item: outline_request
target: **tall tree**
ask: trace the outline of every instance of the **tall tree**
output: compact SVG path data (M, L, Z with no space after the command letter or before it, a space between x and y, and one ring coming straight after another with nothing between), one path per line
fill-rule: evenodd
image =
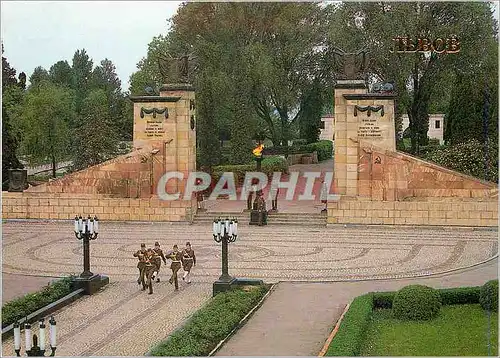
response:
M40 66L39 66L35 68L33 73L32 74L29 79L31 89L40 86L42 83L50 80L49 72L47 70Z
M96 165L104 161L113 157L117 151L117 141L116 134L111 119L107 97L105 91L100 90L93 90L83 102L79 121L80 125L75 132L75 144L73 165L75 169L80 170L92 165Z
M332 13L331 27L328 35L330 48L337 46L352 51L365 47L369 48L372 60L370 64L372 76L379 80L394 80L397 92L398 112L406 111L410 118L410 127L412 142L412 151L416 153L418 144L424 144L427 138L428 115L432 96L441 81L450 81L449 72L451 68L471 73L478 70L483 59L477 56L483 46L483 38L490 38L494 25L488 3L452 3L430 2L398 3L344 3L338 5ZM432 41L440 37L456 35L462 44L460 54L424 54L420 52L399 54L391 52L394 48L393 37L408 35L415 41L416 38L427 38Z
M21 152L27 156L28 162L32 165L45 163L48 159L52 164L52 176L56 176L56 166L59 161L67 158L69 153L68 147L70 134L68 124L73 116L72 99L70 92L47 81L43 81L35 87L31 88L26 95L23 103L12 111L12 115L15 120L15 125L20 133L22 133Z
M74 55L72 61L72 87L75 92L75 109L78 114L81 112L82 108L83 102L90 90L90 84L93 66L93 62L88 55L85 49L77 50Z
M50 80L55 84L62 86L66 86L72 89L72 80L73 82L72 73L72 69L68 62L61 60L51 66L49 70Z
M16 153L18 145L17 139L13 132L13 130L9 113L12 107L19 103L22 99L22 90L18 85L15 75L16 75L16 70L10 66L6 58L2 56L2 179L2 189L5 190L8 188L9 169L23 168L23 166L17 157ZM2 55L4 50L2 45Z

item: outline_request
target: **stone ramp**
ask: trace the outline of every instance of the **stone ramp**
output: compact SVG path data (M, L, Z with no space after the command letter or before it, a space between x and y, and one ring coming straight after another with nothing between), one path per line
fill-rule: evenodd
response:
M168 282L155 283L153 295L149 295L134 282L112 282L101 292L92 296L85 296L54 314L58 327L58 339L57 356L142 356L153 346L164 339L170 334L192 314L198 310L211 296L212 288L210 284L194 283L188 286L181 281L179 291L175 292ZM13 337L2 342L2 355L13 355ZM39 330L35 328L34 334Z
M266 300L262 306L244 326L217 352L216 356L317 356L346 305L356 296L373 291L390 291L397 290L409 284L422 284L437 288L483 285L487 280L498 278L498 258L476 267L445 275L434 276L427 278L354 282L318 283L304 283L282 282L278 284L274 291Z

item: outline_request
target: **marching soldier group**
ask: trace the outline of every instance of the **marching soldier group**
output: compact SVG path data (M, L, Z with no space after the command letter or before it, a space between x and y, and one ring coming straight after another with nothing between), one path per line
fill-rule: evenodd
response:
M139 270L139 276L137 283L142 286L143 291L149 288L149 294L153 294L153 283L156 277L156 282L160 282L160 271L162 260L165 265L168 258L172 261L171 265L172 275L169 280L169 284L175 284L175 290L178 290L178 278L177 274L180 269L183 268L184 272L182 279L189 284L191 283L190 278L190 273L193 266L196 265L196 259L194 251L191 247L191 243L187 241L185 249L179 251L178 246L174 245L172 250L165 255L160 247L159 243L155 241L155 247L146 249L146 244L141 244L141 249L134 253L133 256L138 258L139 260L137 267Z

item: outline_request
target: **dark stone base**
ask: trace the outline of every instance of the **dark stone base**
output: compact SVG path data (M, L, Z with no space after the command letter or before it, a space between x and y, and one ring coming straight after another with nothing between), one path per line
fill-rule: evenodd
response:
M263 211L261 212L256 210L252 210L250 214L250 220L249 225L257 225L262 226L267 225L267 214L269 214L265 211Z
M236 286L253 286L264 285L263 281L259 279L239 278L234 278L230 281L221 281L219 280L213 283L213 296L214 296L218 293L227 291Z
M237 280L234 278L233 278L229 281L222 281L218 280L213 283L213 296L221 292L224 292L230 290L233 284L234 285L235 284Z
M97 292L101 288L109 283L109 277L105 276L102 276L98 274L94 274L92 277L86 278L78 277L74 279L74 288L83 288L86 295L91 295Z

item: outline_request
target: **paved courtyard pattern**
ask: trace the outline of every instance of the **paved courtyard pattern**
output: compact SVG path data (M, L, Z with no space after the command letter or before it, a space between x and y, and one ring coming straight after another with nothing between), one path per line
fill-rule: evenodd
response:
M431 274L474 264L492 257L497 251L497 231L488 230L368 227L351 227L319 228L303 226L284 226L252 227L240 224L238 241L229 245L229 264L230 274L240 277L261 278L269 282L288 280L303 280L312 281L402 277ZM166 223L142 224L102 222L98 239L91 242L91 271L109 276L113 282L129 282L137 277L137 260L131 254L138 250L143 242L152 247L155 241L159 241L163 250L170 250L173 244L184 246L186 241L190 241L197 256L197 265L193 271L193 282L213 282L220 274L220 245L213 240L211 225L174 225ZM9 222L3 225L3 273L54 277L81 273L83 266L83 244L74 237L72 221L64 222Z
M220 274L220 245L213 241L210 225L174 225L166 223L143 224L101 222L99 238L91 242L91 271L109 276L111 282L101 293L83 298L57 312L60 341L57 354L62 356L143 355L156 343L165 338L211 297L211 284ZM241 225L239 239L229 245L229 271L233 276L263 279L267 282L288 281L345 281L376 278L383 279L424 275L441 272L475 264L488 259L497 253L497 232L488 230L369 227L351 227L317 228L309 226L284 226L252 227ZM82 242L74 238L72 222L9 222L3 224L3 272L12 277L18 276L19 285L28 276L49 278L81 273L83 266ZM183 246L187 240L191 242L198 258L190 286L180 282L180 290L176 293L167 281L169 271L162 265L163 281L155 286L153 296L142 292L135 281L137 277L137 259L132 256L142 242L151 247L158 240L164 250L169 250L174 243ZM12 354L12 338L2 343L4 354ZM333 307L332 315L336 314L338 307Z

